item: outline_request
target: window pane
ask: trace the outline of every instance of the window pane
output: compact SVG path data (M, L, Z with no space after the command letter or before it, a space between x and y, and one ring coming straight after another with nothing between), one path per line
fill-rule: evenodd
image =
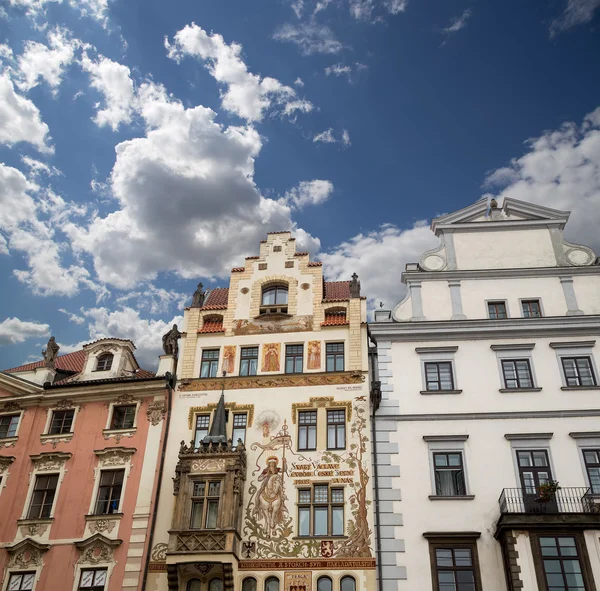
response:
M316 434L317 436L316 426L312 426L308 427L308 442L307 449L316 449Z
M306 536L310 535L310 512L309 508L299 508L299 536Z
M456 549L454 552L456 566L472 566L471 551L470 549Z
M344 501L344 489L332 489L331 494L331 499L332 503L343 503Z
M186 586L187 591L201 591L202 587L202 582L198 579L193 579L188 582L187 587Z
M206 522L206 528L213 529L217 527L218 505L218 501L214 500L209 500L208 502Z
M452 550L448 549L436 549L436 562L437 566L447 566L452 567L453 565Z
M202 528L202 523L203 501L195 501L192 503L192 507L191 528Z
M343 535L344 531L344 511L343 507L332 507L332 535Z
M210 583L209 587L209 591L223 591L223 581L220 579L213 579Z
M245 578L243 582L242 587L242 591L257 591L257 584L256 579L252 578Z
M356 584L354 578L353 578L349 576L343 578L341 582L340 591L356 591Z
M279 580L273 577L268 579L267 580L265 584L265 591L279 591Z
M310 490L299 490L298 493L298 497L299 501L297 501L301 504L309 504L310 502Z
M332 580L327 577L322 577L318 579L317 587L317 591L332 591Z
M316 485L314 488L314 503L328 503L328 485Z
M315 507L314 512L314 535L318 536L321 535L328 535L328 507Z
M544 467L548 465L546 452L542 451L534 451L532 455L533 455L534 466L539 466Z

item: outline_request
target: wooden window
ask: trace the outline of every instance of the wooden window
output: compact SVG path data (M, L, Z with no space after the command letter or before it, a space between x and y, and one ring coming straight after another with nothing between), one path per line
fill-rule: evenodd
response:
M596 380L592 366L591 359L589 356L583 356L579 357L561 357L562 364L564 372L566 384L571 387L594 386L596 385Z
M303 345L286 345L286 352L285 373L290 374L303 372Z
M217 376L218 365L219 359L219 349L207 349L202 351L201 366L200 378L212 378Z
M434 591L481 591L481 582L475 542L456 540L448 540L448 543L430 541L430 553L432 569L433 587Z
M288 301L288 286L281 284L277 284L263 289L261 303L262 306L272 306L287 305Z
M534 387L530 363L528 359L511 360L503 359L501 362L505 388L508 389L515 389L532 388Z
M490 319L507 319L507 314L506 303L498 301L496 302L487 302L488 311L488 315Z
M327 449L346 449L346 421L345 410L339 410L327 410Z
M121 498L125 469L117 470L105 470L101 472L95 511L95 514L109 514L118 513Z
M583 452L584 461L592 493L595 494L600 494L600 449L585 449Z
M72 409L68 409L70 410L53 411L50 427L48 434L57 434L70 433L73 421L75 411Z
M0 416L0 438L4 438L13 437L16 435L17 427L19 422L20 414L16 414L14 415L6 415Z
M235 447L238 443L238 440L241 440L242 444L245 444L246 431L247 423L247 413L233 413L233 425L232 442Z
M269 577L265 582L265 588L264 586L265 591L279 591L280 587L279 581L280 580L275 577Z
M586 585L576 538L572 536L539 536L539 546L541 557L541 564L548 591L585 591L590 588Z
M134 427L137 405L118 405L113 407L113 411L111 425L111 429L130 429Z
M436 496L462 496L466 495L466 491L462 452L457 451L455 452L434 452L433 457L435 480Z
M242 591L257 591L257 582L255 578L253 577L247 577L243 580L242 587Z
M241 376L250 376L257 375L258 359L258 347L241 347L240 369L239 374Z
M536 299L537 300L523 300L521 303L522 307L523 317L527 318L540 317L542 316L541 310L540 301Z
M34 589L35 579L36 572L20 572L11 574L10 577L7 589L10 591L29 591Z
M100 355L97 359L96 367L95 371L107 371L111 369L114 356L108 352L107 354Z
M210 414L201 414L196 416L196 423L194 440L194 444L195 448L200 448L203 438L207 436L209 432L210 420Z
M323 576L318 579L317 584L317 591L333 591L332 579L326 576Z
M344 488L330 488L328 484L315 484L312 488L298 489L298 533L299 537L322 536L342 536L344 532Z
M335 372L344 371L344 343L326 343L326 372Z
M107 581L107 569L86 569L81 571L80 584L79 582L78 590L94 591L104 591Z
M27 519L45 519L50 518L59 478L59 474L52 474L50 475L36 475L36 478Z
M356 583L355 579L351 576L346 576L342 578L340 585L340 591L356 591Z
M191 528L196 529L216 529L218 523L219 505L221 490L221 482L210 480L193 481L191 524Z
M540 485L545 484L553 480L549 462L548 453L546 450L518 450L516 453L520 479L525 499L524 500L526 504L530 495L537 498Z
M452 367L452 363L448 361L443 362L425 362L424 365L427 391L449 391L454 390L454 384Z
M313 411L299 411L298 416L298 450L316 450L317 430L317 410Z

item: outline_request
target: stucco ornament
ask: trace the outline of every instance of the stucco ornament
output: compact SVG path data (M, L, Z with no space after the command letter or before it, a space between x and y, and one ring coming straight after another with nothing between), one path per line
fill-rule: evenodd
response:
M48 410L62 410L71 409L75 407L74 403L72 401L65 398L59 401L50 409Z
M113 553L112 548L98 540L83 551L79 561L82 564L95 564L111 562L112 561Z
M10 402L6 402L1 406L0 407L0 412L10 412L17 411L21 410L21 406L17 402L13 402L9 401Z
M222 459L200 459L194 461L190 464L190 468L192 472L214 472L223 471L225 468L225 461Z
M160 401L154 401L149 404L146 412L148 419L151 423L154 426L158 425L164 418L166 413L166 407L164 403Z
M157 543L153 548L151 553L151 557L152 561L157 562L166 562L166 557L168 546L168 544L164 543Z
M98 532L98 533L106 531L106 532L111 533L115 526L116 526L116 522L111 520L105 519L98 520L89 522L89 529L92 534Z
M7 566L9 568L13 568L24 569L32 567L37 567L43 565L42 558L43 553L49 548L49 546L40 544L32 540L25 540L11 549L7 548L7 549L11 556L10 560Z
M29 523L20 527L21 533L25 536L43 536L48 528L48 523L44 522L39 522L35 521L37 522Z
M50 452L40 454L37 456L31 456L34 468L37 471L52 471L61 470L67 460L71 457L70 453L57 452L57 453Z
M135 451L135 449L128 449L122 448L120 449L109 449L104 452L100 457L100 464L103 466L122 466L126 464L130 461L131 456Z
M44 359L44 365L49 368L55 369L55 361L59 351L60 347L56 342L54 336L51 336L47 344L46 349L42 350L42 354Z
M126 404L132 404L137 402L137 399L133 396L129 394L124 394L107 402L106 404L107 408L111 403L119 405Z
M15 459L15 457L13 456L0 456L0 474L1 474L6 471Z

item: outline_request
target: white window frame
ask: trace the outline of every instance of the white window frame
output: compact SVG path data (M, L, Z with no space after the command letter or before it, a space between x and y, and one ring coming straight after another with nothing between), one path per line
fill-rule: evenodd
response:
M5 573L5 582L2 588L4 591L8 591L8 586L12 575L16 575L24 573L31 572L35 573L34 582L32 591L36 590L41 576L42 566L31 566L24 568L6 568Z
M503 393L535 392L543 390L538 383L534 365L532 352L536 343L514 343L512 344L492 344L490 347L496 354L500 386L499 391ZM502 360L528 360L533 384L531 388L507 388L504 378L504 374L502 364Z
M523 302L537 301L539 305L540 309L541 317L545 317L545 311L543 305L542 298L538 296L530 297L519 298L519 304L520 314L522 318L531 318L524 316L523 306Z
M456 434L454 435L427 435L423 436L423 440L427 443L430 477L431 494L429 500L471 500L475 498L471 491L469 481L465 444L468 439L469 435L465 434ZM465 495L452 497L437 495L435 479L435 468L433 456L437 452L446 453L461 453L465 488Z
M422 380L422 389L420 393L424 395L440 395L459 394L463 392L458 387L458 379L455 360L455 355L458 350L458 346L442 346L438 347L419 347L415 348L415 352L419 355L420 359L421 376ZM453 390L427 390L427 382L425 368L425 363L434 363L437 362L450 362L452 368Z
M8 416L19 415L15 435L11 437L0 438L0 442L2 442L4 447L13 447L18 439L20 429L25 411L23 410L14 410L12 411L8 411L0 412L0 417L4 416Z
M121 401L112 401L109 403L109 407L106 425L104 431L107 432L114 433L132 431L136 431L139 416L139 412L142 400L136 399L129 402ZM135 404L136 407L133 426L131 428L119 429L112 429L111 426L113 416L113 412L115 407L124 406L132 406Z
M118 512L115 514L106 514L108 519L115 515L117 516L123 513L123 506L127 488L127 483L132 467L132 455L136 452L135 448L110 448L94 452L98 457L98 463L94 470L94 483L93 492L88 512L88 516L95 516L95 510L100 484L101 476L102 472L124 469L123 485L119 502ZM123 463L119 464L108 464L104 462L104 456L112 451L122 452L127 456Z
M73 404L72 406L63 408L55 406L50 406L48 410L44 428L42 435L44 436L53 437L68 435L69 433L58 434L52 435L48 432L50 428L54 412L61 411L74 410L74 414L70 433L73 434L74 432L77 417L81 408L78 404Z
M521 488L520 474L518 462L517 451L544 450L547 452L548 459L553 480L558 481L559 479L556 472L551 451L550 441L554 433L523 433L519 434L506 434L505 437L510 443L516 485L512 488Z
M105 591L109 589L111 575L116 564L113 560L113 562L103 562L92 564L87 563L83 564L75 564L74 581L72 591L79 591L79 584L81 576L81 572L85 570L97 569L101 569L103 568L107 570L107 578L105 587Z
M562 383L562 390L578 390L595 389L600 388L600 376L599 378L597 367L593 353L593 349L596 341L592 341L551 342L549 346L555 349ZM568 386L562 361L562 357L589 357L596 384L593 386Z
M488 304L493 303L504 303L506 311L506 319L511 319L510 308L508 304L508 300L504 298L490 298L485 300L485 318L492 320L499 320L490 318L489 309ZM505 319L500 319L503 320Z

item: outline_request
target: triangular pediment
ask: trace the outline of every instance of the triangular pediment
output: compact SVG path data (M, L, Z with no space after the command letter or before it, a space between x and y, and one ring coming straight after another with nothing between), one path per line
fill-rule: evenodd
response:
M43 392L43 387L40 385L14 375L4 372L0 372L0 398L22 395L34 394Z

